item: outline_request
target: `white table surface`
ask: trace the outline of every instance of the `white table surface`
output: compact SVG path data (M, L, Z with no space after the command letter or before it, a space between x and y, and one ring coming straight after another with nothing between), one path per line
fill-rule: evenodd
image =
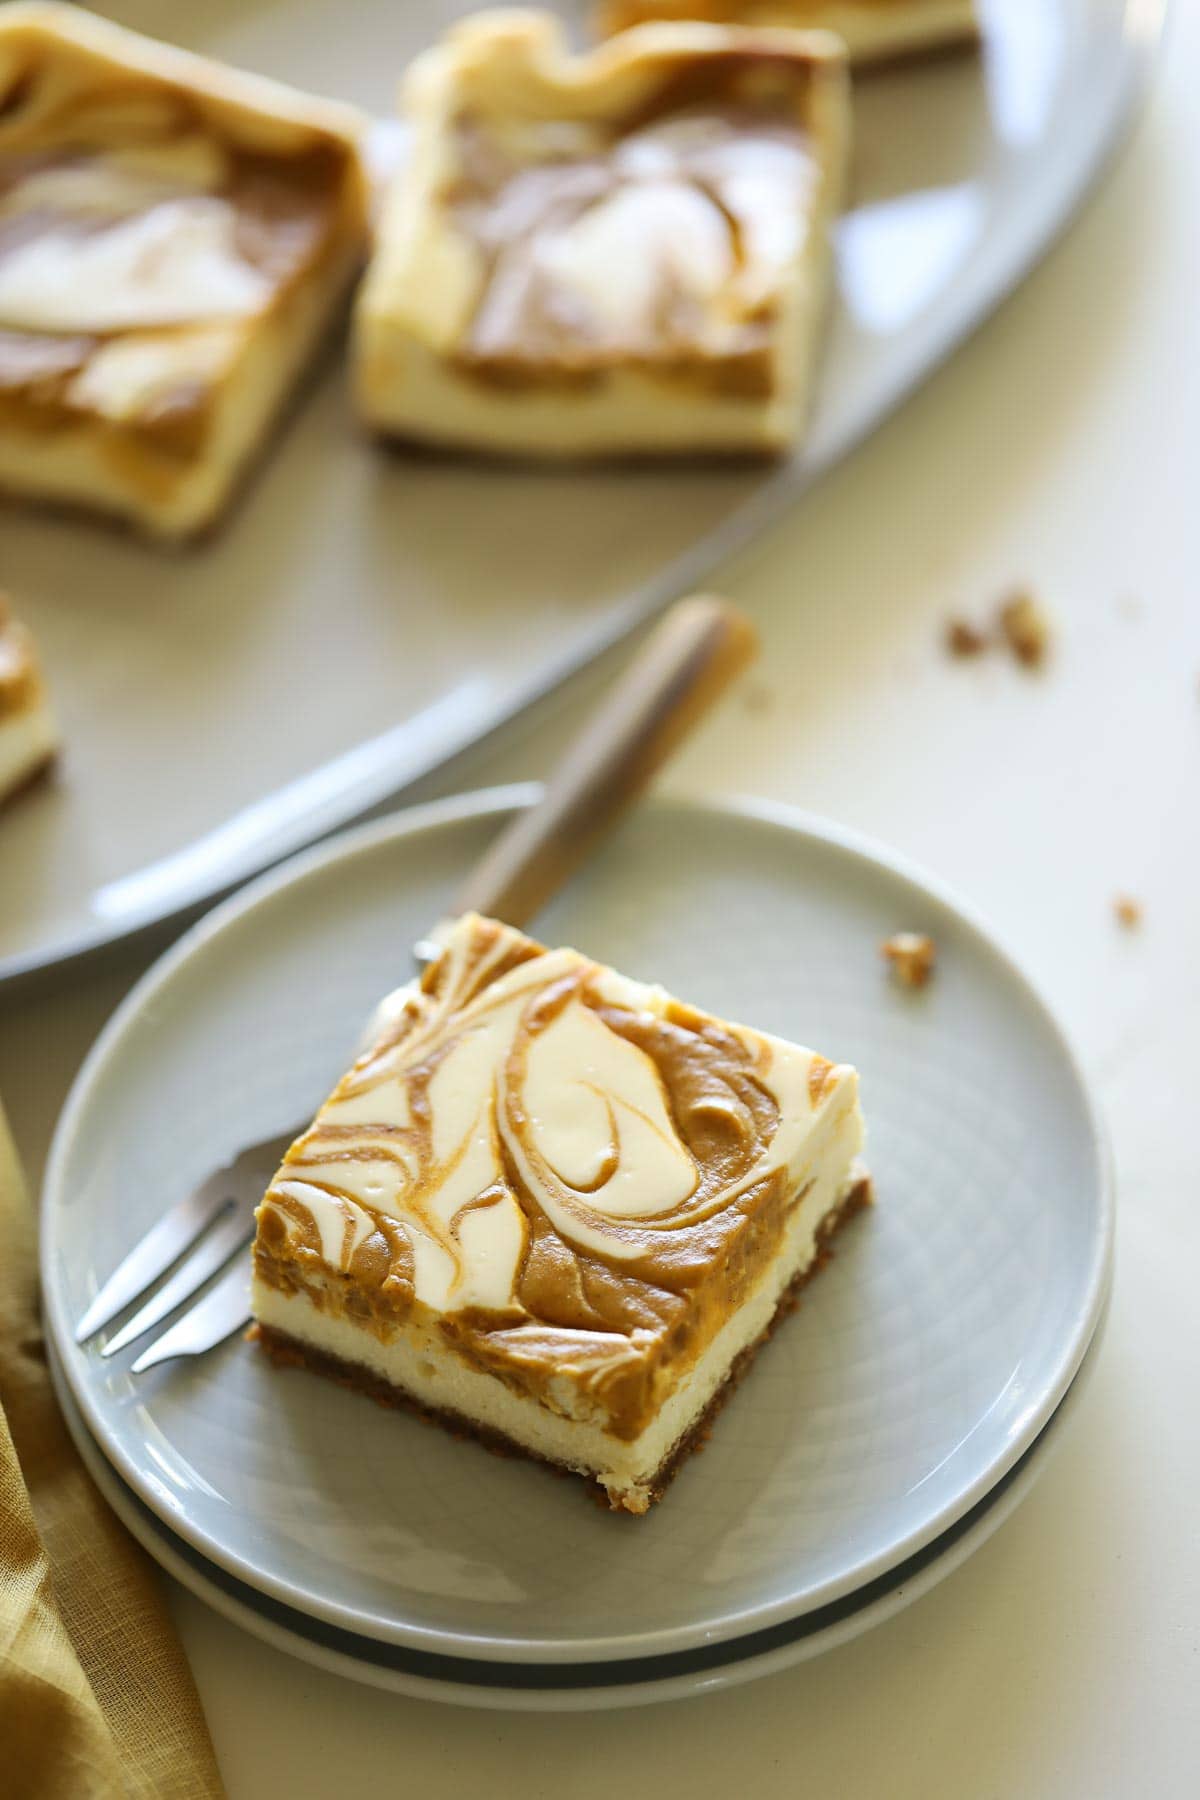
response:
M801 804L889 841L957 887L1016 950L1073 1032L1109 1115L1119 1171L1118 1275L1103 1357L1066 1441L1028 1502L962 1571L890 1624L825 1659L709 1700L579 1718L495 1714L418 1704L343 1682L266 1648L177 1588L171 1595L233 1800L402 1792L596 1800L621 1783L666 1799L731 1794L1082 1800L1200 1793L1200 1462L1197 1097L1200 1075L1200 342L1196 322L1200 274L1200 7L1181 3L1167 65L1149 116L1098 200L1031 283L907 409L719 584L756 617L766 644L764 667L678 762L672 784L687 792L749 792ZM0 1087L31 1173L37 1176L67 1084L101 1023L148 959L144 948L59 990L0 1004ZM948 613L982 614L1015 582L1031 582L1058 620L1058 652L1046 673L1030 677L1004 661L950 662L939 635ZM566 733L563 708L497 754L472 757L427 793L541 773ZM1141 929L1121 931L1110 906L1126 890L1145 904Z

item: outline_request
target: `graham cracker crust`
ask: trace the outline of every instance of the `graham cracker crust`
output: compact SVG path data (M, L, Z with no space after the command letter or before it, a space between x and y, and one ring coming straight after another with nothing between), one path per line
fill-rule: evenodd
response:
M245 1335L260 1344L277 1367L303 1368L326 1377L389 1408L405 1411L458 1437L472 1439L494 1454L537 1462L561 1475L575 1475L589 1484L598 1503L617 1512L640 1517L618 1497L610 1496L596 1478L519 1445L512 1439L450 1409L431 1408L363 1366L316 1349L273 1327L255 1323ZM805 1286L829 1261L834 1252L832 1240L843 1225L873 1201L870 1176L859 1181L818 1227L816 1255L785 1289L764 1331L738 1354L702 1414L674 1446L649 1485L650 1503L658 1502L687 1457L704 1449L720 1411L746 1374L759 1350L774 1334L783 1319L796 1309Z
M861 57L852 64L852 73L855 81L912 69L916 65L935 65L958 60L967 53L977 51L981 46L983 35L978 21L965 22L951 34L933 43L902 46L874 55Z
M716 473L735 473L746 467L778 463L789 451L790 445L749 444L742 447L700 446L680 451L651 446L640 448L633 446L618 451L586 450L550 455L514 450L499 451L471 443L442 442L423 438L416 429L394 429L368 422L363 429L375 448L401 462L427 462L470 469L536 473L562 469L584 473L606 471L634 473L660 469L681 468Z

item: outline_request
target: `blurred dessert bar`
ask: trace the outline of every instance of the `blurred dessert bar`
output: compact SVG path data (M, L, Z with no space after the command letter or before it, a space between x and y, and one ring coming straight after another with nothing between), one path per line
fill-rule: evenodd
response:
M608 36L651 20L695 20L755 27L786 27L830 30L843 40L855 66L893 61L971 45L978 41L979 29L975 0L601 0L595 16L600 33Z
M508 926L468 914L450 930L441 956L390 1010L391 1024L352 1068L287 1155L259 1208L252 1299L259 1338L277 1360L309 1367L390 1404L405 1404L493 1443L577 1472L597 1483L613 1509L642 1514L660 1494L806 1279L823 1264L832 1233L870 1199L856 1071L782 1040L715 1018L568 949L548 950Z
M32 636L24 626L14 619L4 596L0 594L0 803L23 788L51 763L58 752L59 739Z
M0 492L98 509L164 538L188 535L210 524L230 497L340 301L364 254L366 197L356 113L148 40L69 6L16 3L0 7Z
M558 22L542 12L476 14L413 64L404 89L413 135L411 157L385 203L377 246L356 310L354 355L357 402L366 422L383 434L450 447L548 457L640 453L781 452L793 442L805 414L827 292L829 222L839 203L848 132L844 53L829 35L736 30L704 24L649 25L577 56L567 51Z

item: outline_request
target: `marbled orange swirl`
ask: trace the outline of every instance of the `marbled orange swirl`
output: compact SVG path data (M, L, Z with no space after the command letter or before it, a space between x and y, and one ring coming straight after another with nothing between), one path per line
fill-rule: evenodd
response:
M511 929L472 915L458 923L441 958L403 999L391 1025L335 1089L308 1132L292 1146L260 1209L256 1267L265 1281L347 1309L383 1336L414 1312L433 1318L468 1359L533 1386L565 1362L592 1381L613 1416L631 1420L650 1404L656 1367L697 1354L768 1263L806 1183L806 1155L857 1106L855 1073L798 1048L716 1019L621 977L572 951L547 951Z

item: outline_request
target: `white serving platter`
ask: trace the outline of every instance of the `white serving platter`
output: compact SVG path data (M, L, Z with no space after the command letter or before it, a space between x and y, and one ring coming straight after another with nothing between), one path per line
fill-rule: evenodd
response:
M858 86L855 191L838 236L838 292L812 433L803 454L775 469L521 470L385 454L354 428L336 353L305 395L237 511L211 543L171 555L90 523L6 509L0 516L0 575L43 645L69 747L58 778L31 791L0 818L0 981L69 959L199 905L300 846L386 803L416 778L523 708L750 539L866 435L1004 298L1063 228L1119 139L1145 86L1160 33L1163 0L983 0L985 52L873 77ZM126 23L389 115L403 63L467 6L456 0L199 0L185 9L150 0L100 7Z

